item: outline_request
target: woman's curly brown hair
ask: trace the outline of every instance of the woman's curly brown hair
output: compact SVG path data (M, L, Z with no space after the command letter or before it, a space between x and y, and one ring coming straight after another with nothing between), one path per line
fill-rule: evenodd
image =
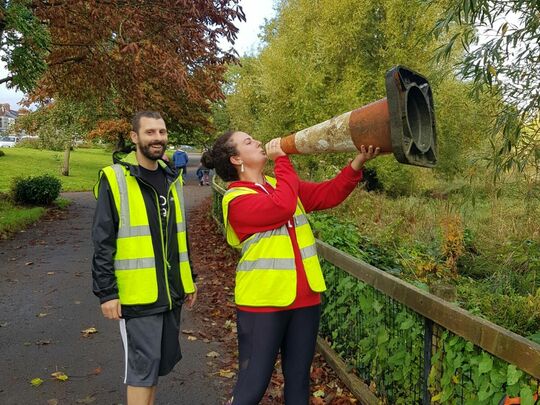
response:
M204 152L201 158L201 161L204 166L210 169L214 169L220 178L227 182L239 180L238 172L235 167L230 161L230 157L237 155L236 145L230 139L236 131L227 131L219 137L208 151Z

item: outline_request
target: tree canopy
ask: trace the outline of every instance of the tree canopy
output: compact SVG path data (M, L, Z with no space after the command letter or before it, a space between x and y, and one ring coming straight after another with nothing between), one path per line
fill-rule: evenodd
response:
M289 0L281 2L276 18L268 23L263 34L264 44L259 55L242 58L241 67L233 66L228 72L233 84L226 106L233 128L244 130L263 139L284 135L316 124L332 117L385 97L384 77L387 70L398 64L405 65L427 76L433 86L439 138L439 161L436 170L440 175L451 177L467 168L471 152L484 138L489 119L486 96L478 102L468 96L469 85L455 78L450 63L432 64L433 54L446 38L435 39L430 33L443 8L434 6L427 8L422 1L363 0L360 7L357 0L330 1ZM380 175L386 178L389 188L406 190L415 185L420 170L399 165L392 159L378 159L374 162ZM326 155L311 159L307 164L311 167L327 167L330 171L343 164L343 155L334 159Z
M246 19L237 0L179 0L175 1L157 0L90 0L50 1L33 0L31 6L34 14L48 29L51 39L47 61L48 67L34 94L33 100L58 97L68 100L83 101L87 99L111 99L120 116L128 116L138 109L154 109L162 111L170 123L181 128L206 127L210 102L222 98L221 85L225 64L236 59L232 51L221 49L218 40L223 37L234 42L237 30L233 21Z
M33 12L30 0L0 0L0 51L2 55L0 59L6 64L9 74L5 77L0 79L0 83L6 83L7 87L14 87L24 92L32 90L46 69L45 58L47 54L50 42L50 37L47 28Z
M540 169L540 130L537 123L540 113L540 57L540 2L535 0L439 0L437 1L424 1L431 6L437 5L445 8L433 31L438 36L448 36L436 55L439 60L448 57L456 46L465 50L464 57L457 61L456 66L462 77L472 84L473 94L492 93L502 100L492 126L492 141L493 151L492 162L498 174L513 168L523 171L528 167L534 167L538 173Z

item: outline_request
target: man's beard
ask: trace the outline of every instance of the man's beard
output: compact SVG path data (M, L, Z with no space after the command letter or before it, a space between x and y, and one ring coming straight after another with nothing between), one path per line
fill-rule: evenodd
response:
M154 144L149 144L142 146L140 146L140 150L143 155L147 158L151 160L155 161L161 158L166 148L166 143L152 143ZM150 147L154 145L158 145L162 146L162 149L158 151L155 151Z

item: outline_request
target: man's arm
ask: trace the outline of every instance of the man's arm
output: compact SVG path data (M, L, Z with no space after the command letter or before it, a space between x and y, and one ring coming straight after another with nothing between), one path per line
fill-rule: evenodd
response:
M99 187L99 191L92 229L92 238L94 246L94 254L92 264L93 292L100 300L102 311L105 317L113 319L119 319L121 312L116 278L114 272L114 256L116 252L116 240L118 228L118 215L106 176L102 176Z

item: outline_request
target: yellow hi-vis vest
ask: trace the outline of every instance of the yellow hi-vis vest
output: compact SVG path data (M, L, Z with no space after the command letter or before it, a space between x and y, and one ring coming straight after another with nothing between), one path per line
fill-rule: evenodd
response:
M136 178L130 175L129 170L119 163L103 168L100 174L106 176L110 186L119 218L119 225L116 243L116 253L114 259L115 272L121 305L131 305L150 304L156 302L158 298L158 288L155 255L159 254L163 255L165 270L165 276L170 267L166 255L163 234L161 251L154 251L147 212L140 187ZM182 184L178 178L167 192L173 196L176 220L180 276L183 287L185 293L193 293L195 290L188 258ZM94 193L97 198L99 180L94 189ZM167 292L171 303L167 277L166 279Z
M228 208L231 201L238 196L257 193L257 191L243 187L236 187L228 190L225 194L222 201L222 208L227 240L230 245L241 250L241 258L236 269L235 301L237 305L252 306L256 307L265 306L283 307L292 304L296 296L296 286L297 280L294 251L286 224L278 228L268 231L256 233L241 242L228 221ZM298 200L294 216L295 229L305 271L310 288L317 293L325 291L326 287L317 255L315 240L304 209L299 199ZM277 179L266 176L267 181L275 187Z

